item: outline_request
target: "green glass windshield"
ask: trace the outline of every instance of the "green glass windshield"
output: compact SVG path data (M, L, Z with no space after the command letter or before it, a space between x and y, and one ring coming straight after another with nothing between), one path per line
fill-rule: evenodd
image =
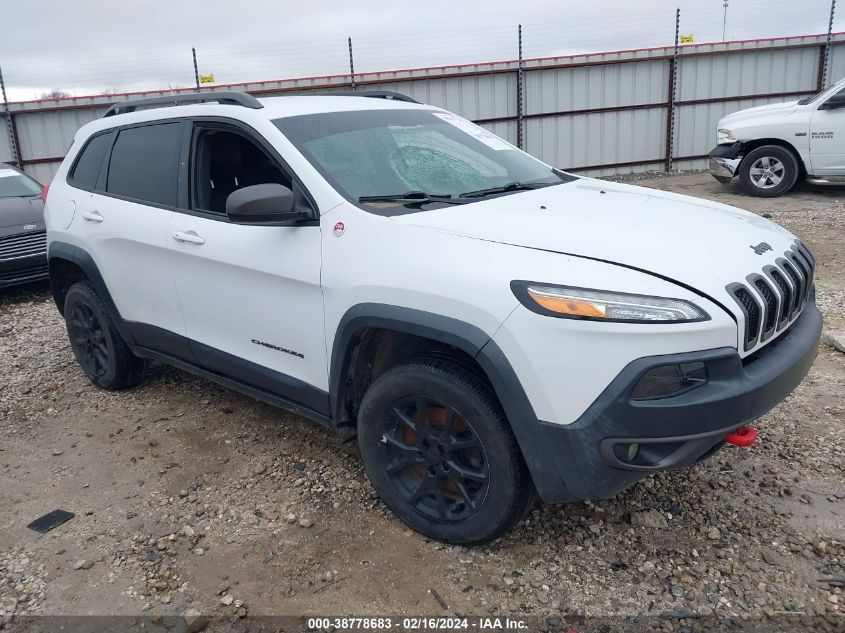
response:
M413 109L386 109L382 110L325 113L276 119L274 123L324 177L347 199L357 203L360 198L399 195L409 192L458 199L464 194L503 187L517 183L527 188L561 183L570 179L532 158L486 130L450 113Z

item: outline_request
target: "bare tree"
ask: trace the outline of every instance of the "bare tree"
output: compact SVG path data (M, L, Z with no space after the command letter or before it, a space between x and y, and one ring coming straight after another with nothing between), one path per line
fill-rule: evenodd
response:
M60 89L54 89L40 94L40 99L51 99L66 98L71 96L70 93Z

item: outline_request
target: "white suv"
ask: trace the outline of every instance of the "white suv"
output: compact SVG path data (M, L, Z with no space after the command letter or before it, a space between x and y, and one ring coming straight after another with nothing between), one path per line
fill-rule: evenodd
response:
M789 191L799 179L804 178L815 184L845 183L845 78L828 89L800 100L765 105L739 111L720 119L717 131L717 146L710 154L710 173L720 182L727 185L736 175L747 194L763 197L777 197Z
M698 199L563 174L458 116L392 93L255 98L242 93L205 93L122 103L80 130L49 191L46 214L51 283L76 357L89 379L104 389L123 389L141 378L145 358L163 361L318 421L358 441L368 476L384 502L407 524L431 537L454 543L481 543L510 530L537 493L546 503L611 497L656 470L693 465L728 443L748 445L756 433L746 426L794 390L814 360L822 324L814 298L812 255L791 233L751 213Z

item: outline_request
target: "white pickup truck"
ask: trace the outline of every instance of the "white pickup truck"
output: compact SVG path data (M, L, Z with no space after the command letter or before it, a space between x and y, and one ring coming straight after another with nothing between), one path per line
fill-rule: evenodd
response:
M831 87L815 95L796 101L772 104L742 110L722 118L718 123L717 146L710 154L710 173L720 182L727 185L736 175L747 194L763 197L777 197L789 191L800 178L817 184L841 182L845 185L845 78Z

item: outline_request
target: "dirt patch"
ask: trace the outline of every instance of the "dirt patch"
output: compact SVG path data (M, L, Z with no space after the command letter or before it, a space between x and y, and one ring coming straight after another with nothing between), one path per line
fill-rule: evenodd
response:
M758 423L762 438L750 451L728 448L692 470L655 475L609 501L537 508L508 536L486 547L449 547L412 533L386 510L367 482L354 445L342 445L328 432L302 419L172 369L156 366L143 386L121 393L105 393L88 384L72 357L61 320L44 285L0 293L0 614L179 614L189 608L226 617L279 614L513 614L586 615L680 613L769 616L780 613L837 614L845 603L841 587L824 579L845 577L845 384L845 355L825 345L810 374L796 392ZM639 178L637 183L717 200L769 216L798 235L816 255L818 299L829 329L845 329L844 190L803 187L778 200L759 200L722 187L704 173L672 177ZM43 536L24 527L32 520L57 507L76 513L76 518Z

